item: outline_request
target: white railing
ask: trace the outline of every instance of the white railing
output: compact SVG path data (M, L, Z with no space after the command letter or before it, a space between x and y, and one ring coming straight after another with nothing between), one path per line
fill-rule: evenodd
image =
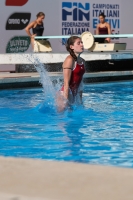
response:
M93 34L94 38L133 38L133 34L113 34L109 35L94 35ZM66 39L70 37L72 35L63 35L59 36L36 36L35 39L59 39L66 38ZM79 36L80 38L80 35L76 35Z

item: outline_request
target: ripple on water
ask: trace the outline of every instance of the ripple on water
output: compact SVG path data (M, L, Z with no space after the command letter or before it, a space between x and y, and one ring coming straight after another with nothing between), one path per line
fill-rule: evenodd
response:
M75 106L72 110L61 114L57 113L55 108L45 100L42 89L38 88L28 89L6 90L0 91L0 155L21 157L38 158L50 160L60 160L107 165L112 165L124 167L133 167L133 127L132 123L133 115L133 90L132 92L133 82L123 82L121 83L86 85L83 96L84 106L78 107Z

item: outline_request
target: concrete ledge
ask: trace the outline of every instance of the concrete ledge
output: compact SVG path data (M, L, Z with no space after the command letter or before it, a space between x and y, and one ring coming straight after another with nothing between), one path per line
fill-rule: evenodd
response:
M10 73L12 74L8 73L1 73L0 76L0 89L16 88L33 87L40 87L41 85L39 81L40 77L38 73ZM57 77L62 76L62 73L48 73L51 78L51 79L55 79Z
M31 64L38 63L37 59L38 61L39 59L40 63L50 64L51 63L60 63L64 61L68 54L67 52L65 53L33 53L25 54L27 53L20 54L22 53L14 54L0 54L0 64ZM82 56L86 61L105 60L110 60L115 59L113 60L122 59L133 59L133 52L131 51L125 51L121 52L99 52L95 53L91 52L84 52L82 55Z
M38 73L1 73L0 76L0 89L16 88L33 87L40 87L41 85L39 81L40 77ZM124 80L133 80L133 71L111 71L109 72L101 72L85 73L84 78L84 82L88 83L103 82L113 81ZM63 72L49 72L48 74L51 78L52 82L54 79L55 81L57 77L63 78L62 73Z
M1 73L0 76L0 83L4 82L8 82L8 80L9 80L13 82L25 80L25 81L28 80L39 80L39 73ZM103 77L107 76L105 77L112 76L122 76L133 75L133 71L109 71L107 72L94 72L86 73L84 74L84 78L99 77ZM48 74L51 78L60 77L58 76L62 77L63 75L63 73L61 72L48 72Z
M31 64L38 63L37 59L38 61L39 59L40 63L46 63L44 64L51 63L58 63L63 62L68 55L68 53L34 53L24 54L26 53L20 54L20 53L18 54L0 54L0 64ZM111 59L111 55L110 53L104 54L89 53L85 53L81 55L86 61L89 60L100 60Z
M41 86L40 85L39 81L39 77L38 73L34 73L26 74L25 73L19 74L16 73L6 74L7 73L3 74L4 73L0 74L0 89L15 88L31 87Z
M56 162L40 160L7 158L0 157L0 195L4 195L10 196L9 200L29 200L33 199L39 200L43 199L52 200L89 200L87 199L96 200L133 200L133 169L128 169L111 167L97 166L76 163ZM11 199L12 197L17 199ZM3 200L1 196L0 199Z
M84 74L84 78L101 77L105 77L114 76L124 76L133 75L133 71L111 71L109 72L100 72L86 73Z

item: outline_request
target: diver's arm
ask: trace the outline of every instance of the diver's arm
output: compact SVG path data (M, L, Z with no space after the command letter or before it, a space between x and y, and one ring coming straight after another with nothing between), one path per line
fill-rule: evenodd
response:
M34 27L35 23L35 21L33 22L31 22L25 29L26 32L29 37L33 37L37 35L35 34L31 34L30 29Z
M99 35L99 24L97 24L96 31L96 35Z
M110 36L111 32L111 27L109 23L108 24L108 33Z
M30 23L25 29L26 32L29 37L30 37L31 41L32 49L34 49L34 36L35 38L36 34L31 34L30 29L34 27L36 22L34 21Z
M63 64L63 68L64 82L64 95L65 99L67 99L68 101L69 95L69 84L71 77L71 75L73 67L73 58L72 60L71 56L68 56L64 62Z
M111 27L109 23L107 23L108 33L109 36L111 33ZM106 38L106 39L109 43L111 40L111 38Z

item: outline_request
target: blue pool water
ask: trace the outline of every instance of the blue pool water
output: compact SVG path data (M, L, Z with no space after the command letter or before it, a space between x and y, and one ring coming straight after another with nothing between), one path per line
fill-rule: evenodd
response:
M126 167L133 167L133 82L118 82L116 83L85 85L83 97L84 105L83 107L75 107L71 110L61 114L57 113L54 108L45 102L42 88L7 90L0 90L0 155L5 156L10 156L43 159L51 160L70 161L95 164L112 165ZM39 106L43 104L42 108Z

